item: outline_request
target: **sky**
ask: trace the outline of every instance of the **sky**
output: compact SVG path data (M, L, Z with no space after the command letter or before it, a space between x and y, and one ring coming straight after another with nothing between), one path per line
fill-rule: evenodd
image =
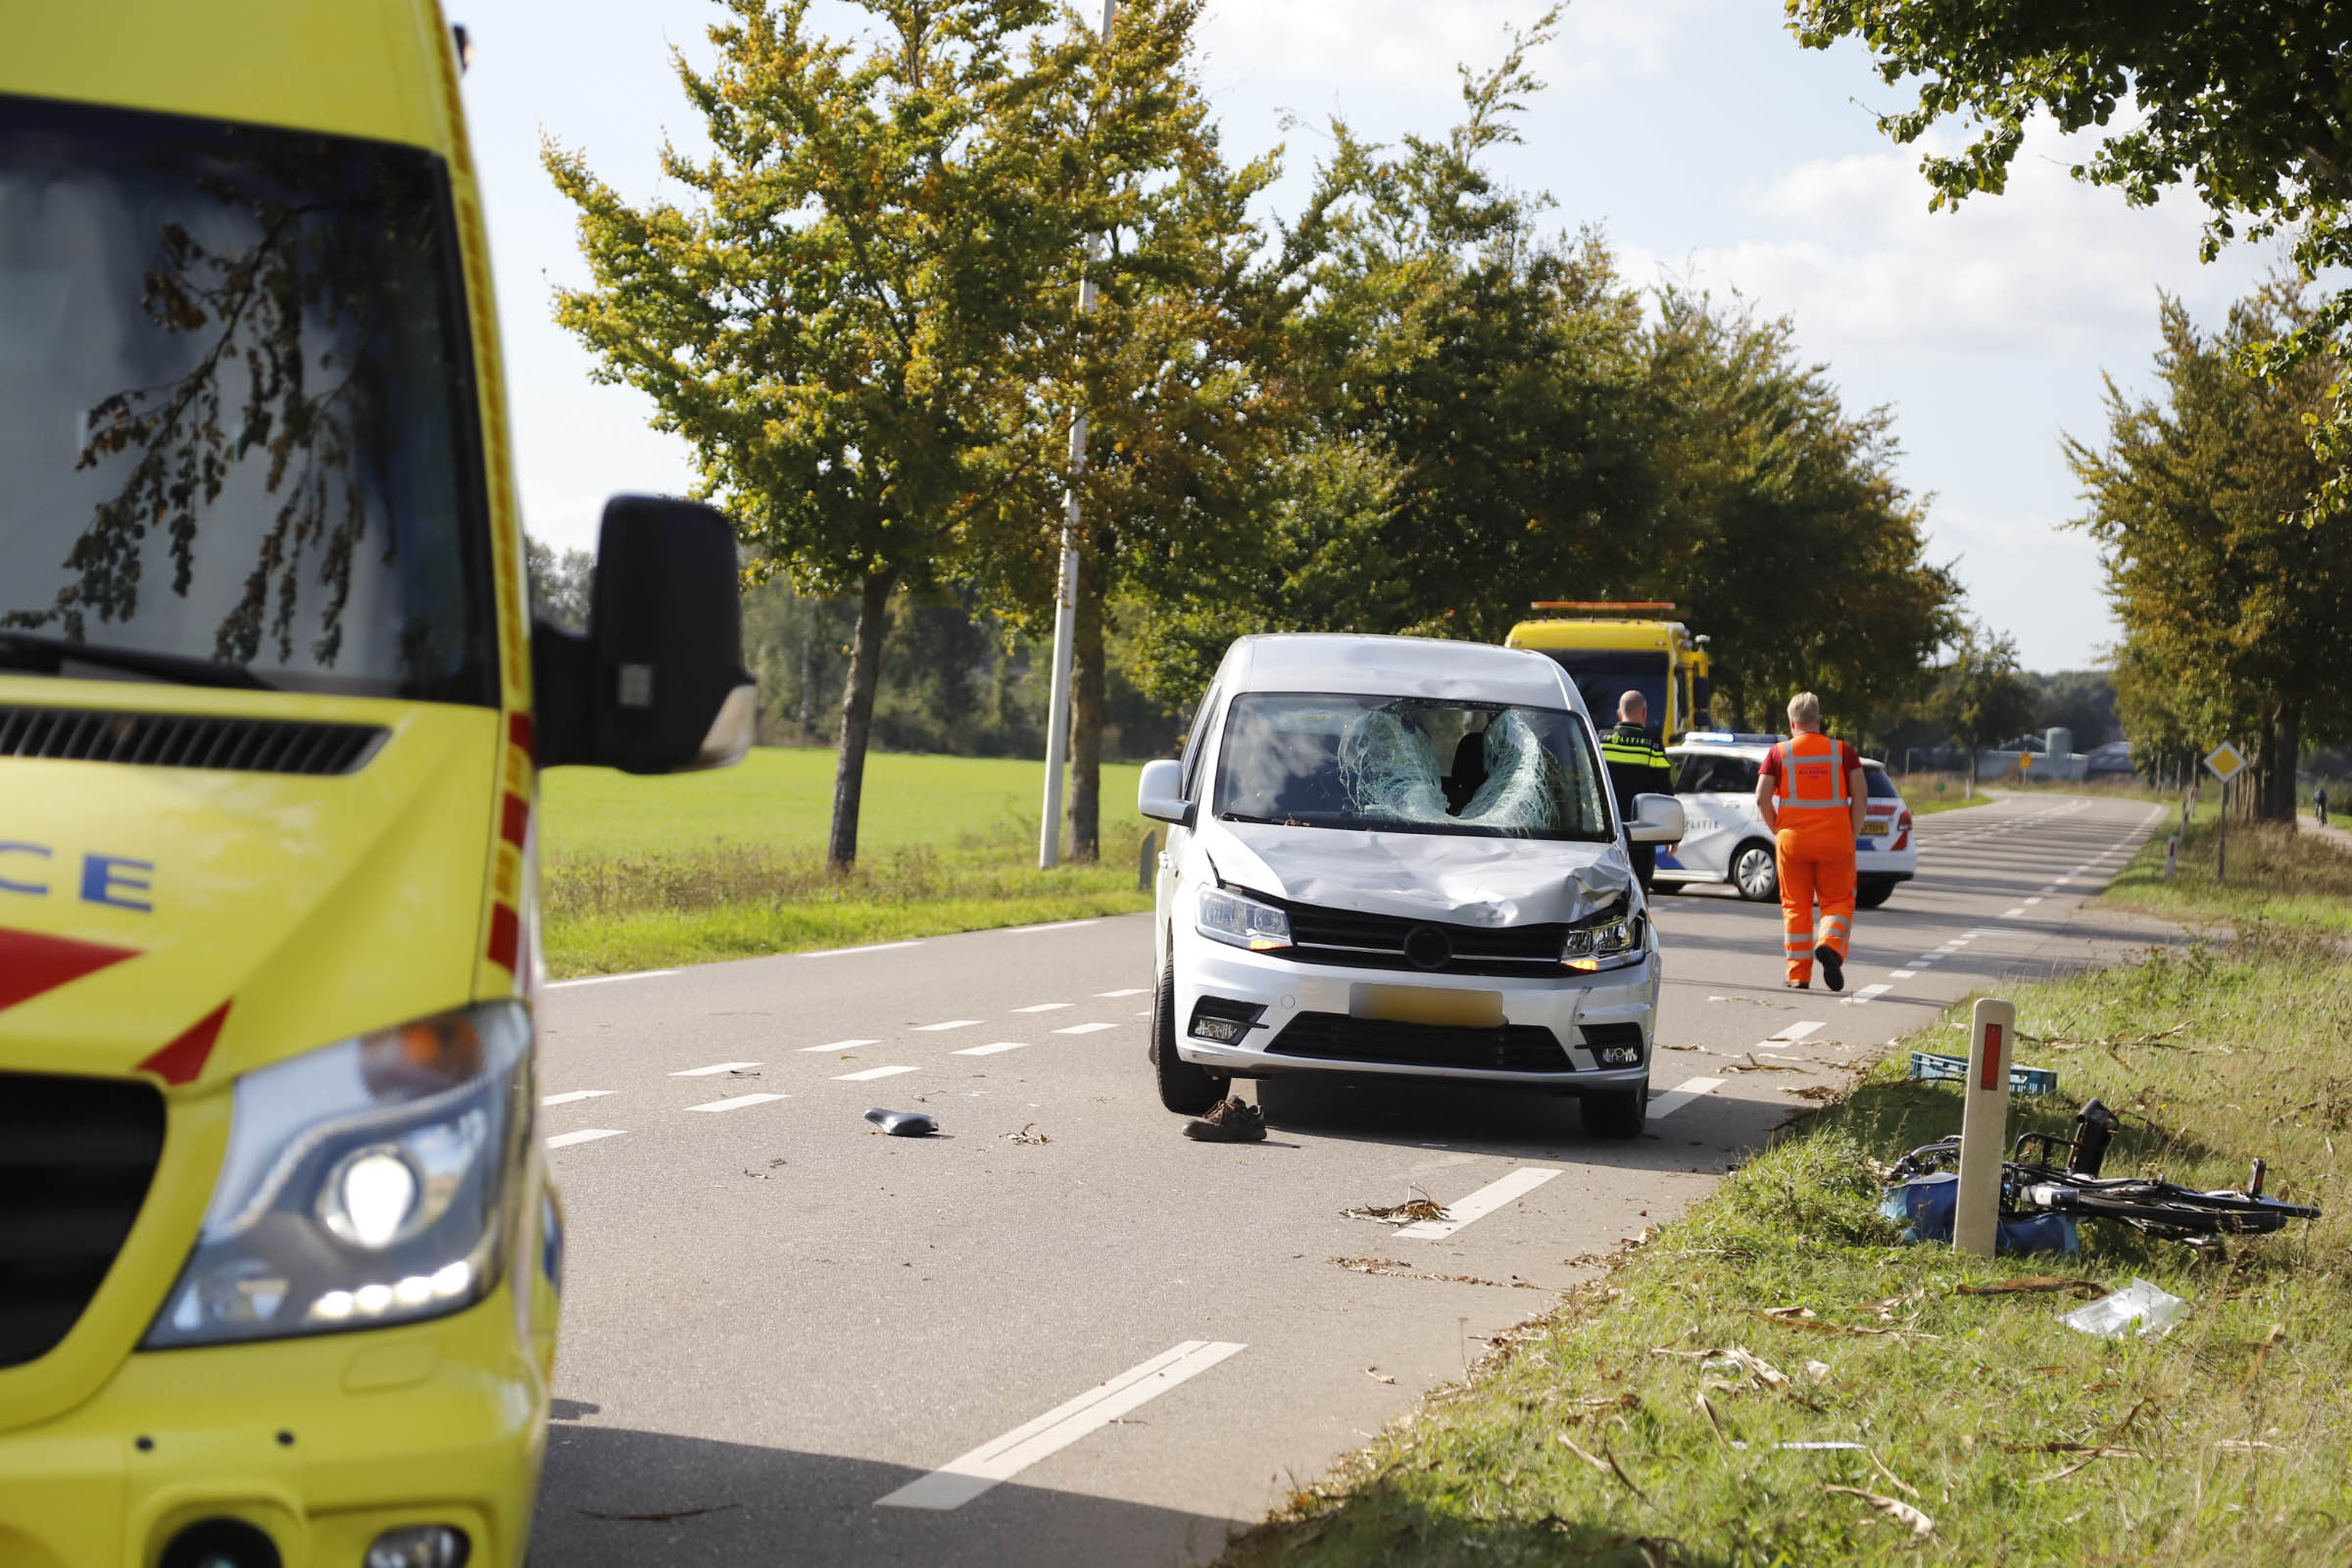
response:
M1804 51L1785 29L1781 0L1575 0L1533 67L1546 83L1494 166L1513 186L1549 195L1560 227L1597 226L1637 287L1670 282L1742 294L1764 315L1790 318L1804 357L1824 365L1850 408L1887 407L1902 447L1897 477L1927 503L1931 560L1955 566L1974 615L2014 639L2029 669L2091 668L2115 637L2092 540L2063 525L2082 510L2060 444L2066 434L2095 443L2105 430L2104 375L2134 396L2149 392L2160 292L2211 324L2274 264L2270 253L2239 247L2209 267L2196 261L2201 210L2183 198L2141 211L2066 173L2081 152L2045 126L2028 139L2004 194L1931 214L1917 147L1896 147L1877 132L1874 114L1908 107L1906 92L1881 84L1859 47ZM465 96L488 211L524 517L532 533L562 548L591 549L604 498L621 490L682 492L693 479L682 442L649 429L650 403L633 390L591 382L592 358L552 320L552 290L586 282L571 215L539 164L543 136L583 153L591 171L639 202L662 192L657 156L665 136L693 148L698 124L672 74L671 50L708 61L709 0L444 0L475 44ZM1234 163L1281 147L1285 175L1267 195L1267 217L1297 212L1335 115L1373 140L1445 131L1461 110L1455 63L1490 66L1544 0L1208 0L1199 68ZM842 0L817 0L826 24L847 31L858 18ZM1515 586L1530 598L1579 596L1574 582Z

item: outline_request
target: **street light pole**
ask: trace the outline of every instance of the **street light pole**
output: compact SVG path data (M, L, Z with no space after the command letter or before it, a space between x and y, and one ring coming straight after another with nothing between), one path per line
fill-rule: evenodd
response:
M1043 870L1058 864L1065 766L1069 745L1076 606L1081 559L1078 545L1081 512L1078 482L1085 466L1088 418L1083 407L1073 415L1068 445L1069 481L1065 497L1056 601L1045 775L1038 863ZM1092 313L1097 292L1091 274L1082 277L1076 312L1082 317ZM1102 36L1107 44L1115 19L1117 0L1104 0ZM1090 237L1085 250L1089 272L1100 255L1100 241Z

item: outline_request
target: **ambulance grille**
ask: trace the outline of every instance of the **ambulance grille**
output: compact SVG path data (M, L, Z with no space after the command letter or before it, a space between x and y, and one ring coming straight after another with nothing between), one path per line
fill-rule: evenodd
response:
M310 775L346 775L364 764L389 735L387 729L367 725L0 704L0 758L91 761L183 768Z
M110 1270L148 1192L165 1138L165 1104L157 1090L140 1082L0 1072L0 1368L29 1362L49 1352L70 1333Z

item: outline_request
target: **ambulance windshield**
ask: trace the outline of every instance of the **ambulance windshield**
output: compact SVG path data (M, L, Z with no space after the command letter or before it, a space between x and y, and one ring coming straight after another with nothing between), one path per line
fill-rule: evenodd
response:
M98 675L481 703L497 700L470 367L441 167L426 151L339 137L0 95L0 673Z

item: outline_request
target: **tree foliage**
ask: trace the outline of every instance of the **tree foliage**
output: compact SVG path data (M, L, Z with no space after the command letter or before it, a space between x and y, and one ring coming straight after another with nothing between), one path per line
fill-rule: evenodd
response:
M2268 816L2292 814L2294 763L2304 737L2338 738L2352 731L2352 530L2336 515L2310 529L2286 515L2320 478L2320 463L2304 440L2305 419L2323 401L2338 368L2317 360L2268 381L2244 369L2245 347L2291 330L2308 315L2298 289L2276 282L2235 306L2219 332L2201 333L2177 300L2161 306L2160 397L2134 402L2109 382L2107 441L2099 448L2070 440L2068 454L2090 508L2080 523L2099 541L2126 642L2118 692L2133 734L2200 751L2227 738L2246 744L2256 766L2255 810Z
M1970 754L1970 778L1974 778L1976 754L2021 733L2034 718L2034 692L2021 673L2014 640L1973 622L1958 628L1949 645L1950 659L1937 670L1931 705L1934 718Z
M2210 261L2230 240L2293 233L2295 261L2307 279L2352 263L2352 8L2334 0L2016 0L1963 5L1947 0L1784 0L1793 30L1805 45L1821 49L1849 36L1870 48L1883 81L1915 86L1914 108L1879 117L1880 129L1906 145L1948 117L1968 120L1976 134L1959 152L1921 161L1937 208L2003 187L2032 117L2046 112L2065 132L2101 127L2097 148L2073 173L2087 182L2119 188L2132 204L2146 206L2185 181L2207 209L2201 253ZM2352 434L2342 379L2329 376L2329 407L2309 409L2306 426L2325 465L2310 490L2289 502L2311 523L2346 505ZM2275 376L2323 357L2352 322L2352 291L2343 289L2277 336L2238 344L2243 363Z

